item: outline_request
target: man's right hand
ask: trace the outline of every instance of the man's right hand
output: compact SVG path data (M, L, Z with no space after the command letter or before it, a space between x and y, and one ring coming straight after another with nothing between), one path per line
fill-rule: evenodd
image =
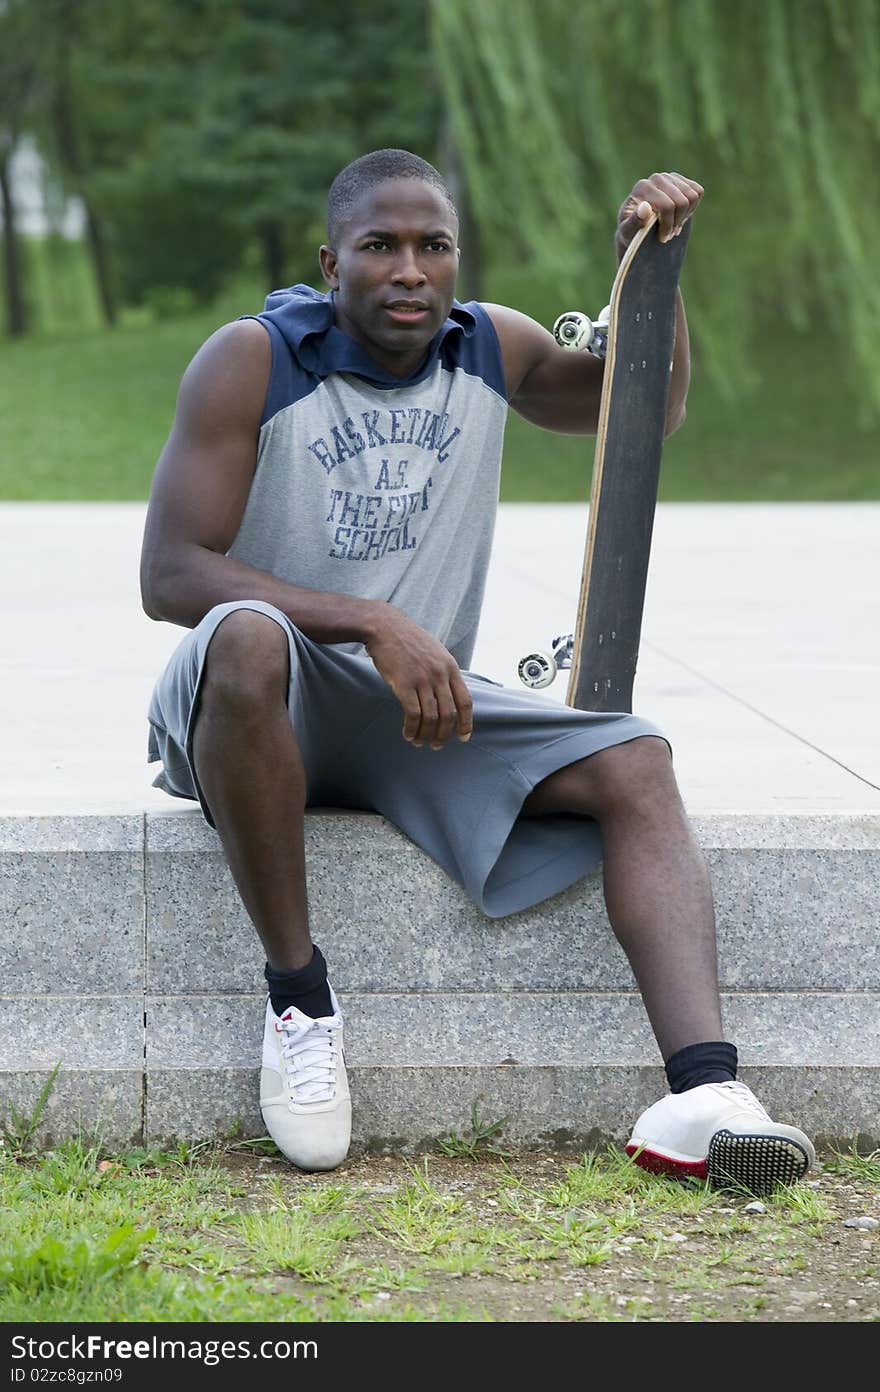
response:
M366 651L402 706L404 714L403 737L417 748L428 742L433 750L440 750L454 730L461 741L470 739L473 723L473 702L458 665L445 647L400 610L388 605L376 631L365 644Z

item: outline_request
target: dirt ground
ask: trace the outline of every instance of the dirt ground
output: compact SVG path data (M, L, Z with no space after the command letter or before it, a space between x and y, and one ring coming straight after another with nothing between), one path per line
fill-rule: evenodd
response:
M880 1216L880 1190L874 1165L868 1174L849 1173L830 1155L794 1190L763 1200L764 1212L746 1211L751 1195L701 1192L652 1178L654 1189L588 1199L581 1193L568 1209L560 1208L559 1189L578 1157L518 1153L501 1161L430 1155L413 1158L370 1156L355 1157L331 1175L301 1175L278 1157L231 1153L223 1160L248 1192L242 1203L257 1205L271 1191L291 1208L307 1192L333 1185L346 1212L358 1219L415 1192L413 1170L425 1175L427 1192L415 1195L423 1226L395 1234L381 1221L346 1244L346 1258L379 1274L353 1296L358 1314L326 1312L325 1318L427 1318L535 1322L556 1321L861 1322L880 1321L880 1227L866 1230L844 1226L847 1219ZM454 1213L455 1233L432 1246L430 1214ZM575 1230L587 1226L602 1251L583 1245L559 1246L558 1232ZM308 1297L311 1289L296 1276L278 1275ZM551 1213L557 1237L546 1240Z

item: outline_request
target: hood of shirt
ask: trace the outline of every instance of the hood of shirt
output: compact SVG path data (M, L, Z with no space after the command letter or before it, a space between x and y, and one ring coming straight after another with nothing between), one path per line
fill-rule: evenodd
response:
M449 315L427 347L424 359L414 371L404 379L390 374L371 357L367 350L334 324L334 292L321 293L304 284L298 284L288 288L273 291L267 296L263 312L253 317L271 322L283 336L300 365L307 371L323 378L338 371L352 373L377 386L394 387L414 385L430 374L444 344L450 334L471 336L476 330L476 317L455 299Z

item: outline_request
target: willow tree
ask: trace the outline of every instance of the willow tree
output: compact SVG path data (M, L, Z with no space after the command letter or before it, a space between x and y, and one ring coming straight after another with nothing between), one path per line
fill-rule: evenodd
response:
M636 179L657 170L678 170L706 186L685 269L687 297L704 364L718 383L740 393L752 380L749 351L755 336L780 317L815 334L817 354L837 344L829 376L855 370L864 383L865 423L880 410L880 0L496 0L432 0L433 41L471 196L489 247L502 244L560 283L560 307L600 308L612 269L610 233L617 207Z

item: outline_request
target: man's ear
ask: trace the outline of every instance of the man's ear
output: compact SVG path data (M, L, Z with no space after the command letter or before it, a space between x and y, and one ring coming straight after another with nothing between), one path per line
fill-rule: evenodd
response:
M323 279L331 290L337 290L339 286L339 278L337 272L337 255L334 249L326 244L322 244L319 250L319 261Z

